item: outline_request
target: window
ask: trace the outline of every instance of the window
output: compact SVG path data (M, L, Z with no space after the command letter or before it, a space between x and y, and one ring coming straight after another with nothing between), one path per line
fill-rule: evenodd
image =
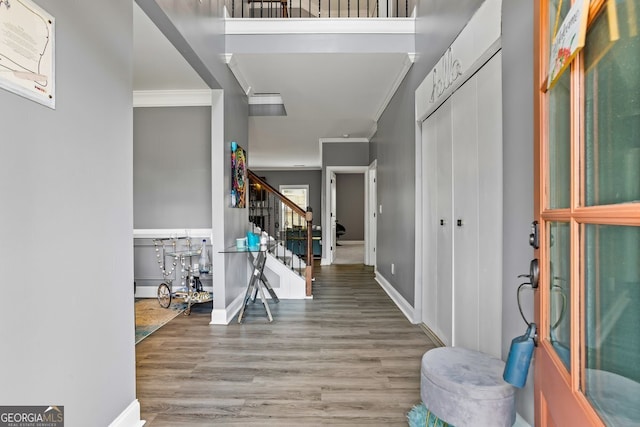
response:
M293 202L302 209L306 211L309 203L309 185L280 185L279 192ZM291 208L283 204L282 207L282 215L284 227L286 229L297 227L306 227L306 219L294 213Z

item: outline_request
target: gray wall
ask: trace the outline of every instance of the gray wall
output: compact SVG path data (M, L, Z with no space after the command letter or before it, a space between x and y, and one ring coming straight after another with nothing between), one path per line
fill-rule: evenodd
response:
M139 229L174 229L211 228L212 219L211 176L211 107L155 107L151 108L133 108L133 148L134 228ZM145 286L157 287L164 279L158 265L153 241L149 239L134 239L134 277L138 290ZM211 286L211 276L203 275L202 280L205 287ZM194 237L193 244L199 247L200 239ZM179 285L180 275L174 284Z
M135 0L138 4L207 84L213 89L223 89L214 98L221 96L219 105L213 105L212 116L220 118L221 123L212 122L211 162L212 166L212 242L214 249L212 254L214 293L214 310L223 310L241 294L246 286L246 257L218 254L220 249L232 246L238 236L244 235L249 228L248 209L231 208L230 190L231 186L230 157L230 142L235 141L250 154L248 139L248 99L224 61L225 43L223 12L224 3L211 0L199 2L176 2L172 0Z
M364 174L347 174L340 173L336 175L336 220L345 227L346 231L344 235L339 238L342 240L351 240L360 241L364 240L364 205L365 195Z
M507 358L510 343L513 338L524 333L526 327L520 316L516 302L516 288L521 282L516 275L529 273L529 262L533 255L533 250L528 244L528 237L533 216L533 69L533 2L526 0L503 1L503 37L502 41L503 67L503 158L504 190L503 207L504 211L503 246L503 359ZM525 389L517 389L516 400L518 413L534 426L533 362ZM524 290L522 294L523 311L533 322L533 292Z
M0 258L6 302L0 312L0 340L3 349L0 367L0 401L4 405L64 405L67 426L108 425L135 400L135 374L132 235L133 223L132 167L132 4L125 0L102 2L63 2L51 0L37 0L56 20L56 109L53 110L0 89L0 110L2 114L2 140L0 144Z
M158 108L134 108L133 148L134 173L133 177L134 193L134 227L138 229L187 228L211 228L211 107L180 107Z
M453 2L446 0L421 0L418 4L418 13L416 23L416 61L411 68L378 122L378 129L371 142L371 161L377 158L377 174L378 204L382 206L382 213L378 214L377 230L376 269L402 296L409 304L414 305L415 293L415 259L411 256L406 256L408 249L413 254L416 238L413 226L398 227L398 224L415 224L415 137L416 133L415 112L415 90L474 13L466 14L460 13L467 4L479 7L483 0L462 0ZM391 263L396 265L395 276L391 274Z
M321 194L322 186L321 177L322 175L321 170L299 170L285 171L263 170L253 170L259 177L264 177L269 184L276 189L281 185L309 185L309 204L313 211L313 225L322 225L321 216Z
M324 143L322 146L322 158L323 172L327 166L368 166L370 162L369 159L369 143L363 142L345 142L341 143Z

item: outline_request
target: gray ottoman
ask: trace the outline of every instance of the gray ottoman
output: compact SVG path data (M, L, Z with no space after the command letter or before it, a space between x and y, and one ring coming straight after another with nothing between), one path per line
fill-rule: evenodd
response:
M509 427L513 425L516 417L515 408L515 388L502 379L504 364L501 360L483 353L459 347L444 347L430 350L423 355L421 369L421 398L427 408L442 420L457 427L473 426L502 427Z

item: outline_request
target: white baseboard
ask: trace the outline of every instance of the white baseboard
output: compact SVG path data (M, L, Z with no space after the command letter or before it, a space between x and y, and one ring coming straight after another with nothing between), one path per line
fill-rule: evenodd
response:
M245 292L242 292L231 304L224 309L213 309L212 311L210 324L215 325L228 325L240 310L242 306L244 300Z
M517 412L516 414L516 420L513 426L514 427L531 427Z
M135 298L157 298L157 292L158 288L154 286L137 286L135 294ZM213 292L213 286L203 286L204 291Z
M147 422L140 419L140 406L139 402L136 398L108 427L142 427Z
M396 290L379 272L376 268L375 275L375 279L385 291L403 313L408 320L413 324L417 324L419 322L414 318L416 318L414 309Z

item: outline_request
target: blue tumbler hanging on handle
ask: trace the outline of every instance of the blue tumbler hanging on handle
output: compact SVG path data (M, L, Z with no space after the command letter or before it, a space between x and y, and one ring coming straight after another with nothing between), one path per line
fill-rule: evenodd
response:
M536 332L537 328L535 323L530 323L524 335L517 337L512 340L511 345L503 375L503 379L514 386L520 388L524 386L527 378L528 372L535 345Z

